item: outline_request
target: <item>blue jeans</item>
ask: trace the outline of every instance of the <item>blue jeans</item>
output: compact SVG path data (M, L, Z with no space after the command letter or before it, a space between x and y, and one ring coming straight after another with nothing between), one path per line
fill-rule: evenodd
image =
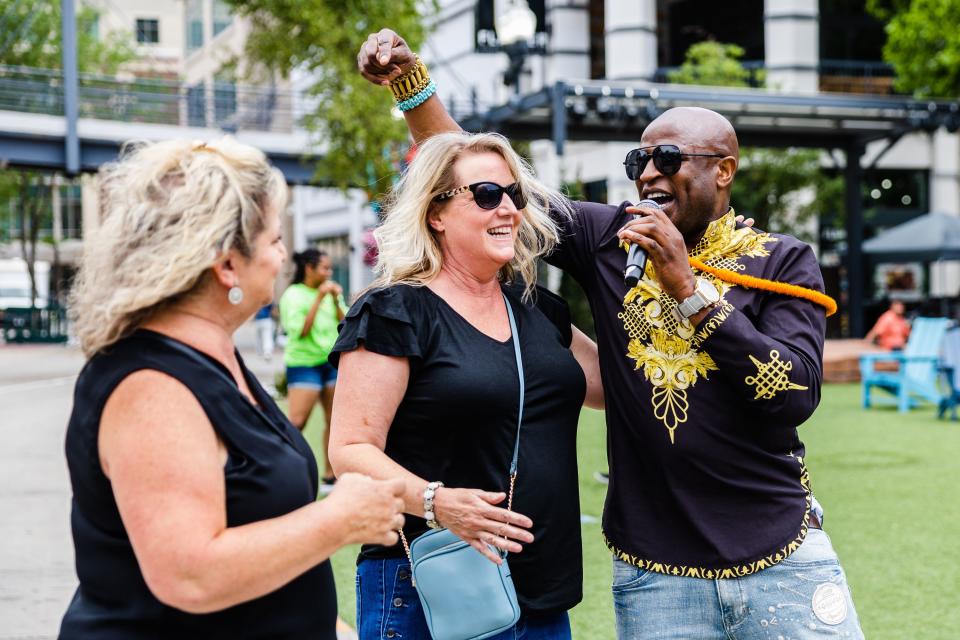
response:
M828 637L862 640L863 636L842 568L826 533L819 529L810 529L806 539L796 551L778 564L742 578L712 580L665 575L641 569L614 558L613 596L616 616L618 640L664 639L773 640L780 638L803 640Z
M378 560L363 560L357 567L356 585L357 619L358 635L360 640L390 640L402 638L409 640L429 640L430 635L417 593L410 580L410 566L406 557ZM571 640L571 632L567 612L541 615L523 613L515 627L492 637L488 640Z

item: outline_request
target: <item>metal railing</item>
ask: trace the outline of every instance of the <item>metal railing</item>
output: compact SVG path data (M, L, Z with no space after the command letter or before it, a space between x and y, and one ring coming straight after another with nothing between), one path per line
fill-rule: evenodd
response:
M880 62L822 59L819 64L820 86L821 91L888 95L896 93L893 86L895 71L891 64Z
M836 92L887 95L894 94L893 82L895 75L894 68L889 63L879 62L826 59L821 59L818 66L820 90L827 92ZM742 65L748 73L747 80L748 86L757 88L764 86L765 68L764 61L742 61ZM670 74L681 67L659 67L651 80L660 83L671 83Z
M7 308L0 311L0 331L6 343L66 343L68 339L69 324L65 308L55 306L51 306L47 308Z
M747 73L746 81L748 86L754 88L761 88L764 84L765 66L763 61L742 61L741 65ZM675 72L682 68L678 66L669 66L665 67L658 67L654 73L652 81L658 83L672 83L670 76Z
M299 96L295 92L271 86L259 86L222 82L200 83L190 86L175 80L130 76L109 76L94 74L79 74L79 117L130 122L218 128L230 131L244 130L289 133L301 125L305 111ZM0 110L56 115L64 115L63 77L61 70L0 65Z

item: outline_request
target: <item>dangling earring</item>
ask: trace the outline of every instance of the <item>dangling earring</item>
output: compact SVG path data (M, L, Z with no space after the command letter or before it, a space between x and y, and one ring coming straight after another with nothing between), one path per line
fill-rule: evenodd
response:
M242 302L244 295L243 290L237 285L233 285L228 291L228 301L233 305L238 305Z

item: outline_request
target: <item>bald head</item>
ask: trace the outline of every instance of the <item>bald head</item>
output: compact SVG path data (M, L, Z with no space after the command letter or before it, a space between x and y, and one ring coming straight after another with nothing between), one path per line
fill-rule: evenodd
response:
M652 162L647 162L635 180L639 197L655 199L687 241L689 246L693 246L711 220L721 217L729 210L731 188L739 161L739 147L736 134L731 124L721 115L708 109L693 107L684 107L667 110L647 126L639 143L642 149L666 146L679 147L683 161L670 166L658 167L655 154Z
M698 107L676 107L668 110L651 122L644 132L641 145L650 137L657 136L667 131L673 134L681 148L695 148L699 151L724 154L739 159L739 146L735 130L727 119L715 111Z

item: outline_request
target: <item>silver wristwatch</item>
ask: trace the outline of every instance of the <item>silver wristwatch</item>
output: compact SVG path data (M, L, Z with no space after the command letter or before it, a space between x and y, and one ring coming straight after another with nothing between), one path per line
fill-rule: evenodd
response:
M676 311L680 319L687 319L706 308L719 302L720 300L720 294L715 285L707 278L697 277L694 294L677 304Z
M434 481L427 484L423 494L424 517L426 521L427 526L433 529L438 529L443 527L435 518L434 507L434 501L436 490L444 486L444 482Z

